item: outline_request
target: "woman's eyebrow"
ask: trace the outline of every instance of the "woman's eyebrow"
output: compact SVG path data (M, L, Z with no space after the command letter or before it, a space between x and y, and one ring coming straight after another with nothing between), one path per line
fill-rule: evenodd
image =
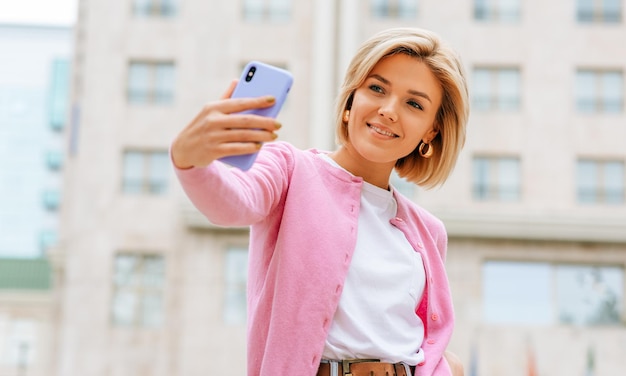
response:
M415 96L421 97L427 100L432 103L432 101L427 93L421 91L415 90L408 90L408 93ZM388 80L381 76L377 74L374 74L370 76L370 77L378 80L387 85L388 85L392 84Z

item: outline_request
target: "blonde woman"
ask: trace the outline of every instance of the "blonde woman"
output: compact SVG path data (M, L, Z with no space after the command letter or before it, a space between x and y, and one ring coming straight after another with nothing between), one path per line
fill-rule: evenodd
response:
M339 146L335 151L300 150L285 142L273 142L280 127L274 119L236 113L272 105L272 98L230 98L234 83L221 100L208 104L172 143L171 154L179 180L193 203L211 222L225 226L250 225L248 296L248 375L272 376L281 375L329 376L342 375L463 375L459 359L446 351L454 326L453 307L444 265L448 237L441 221L401 194L389 183L392 171L423 187L442 185L451 172L464 142L469 109L466 82L459 57L435 34L423 29L397 28L381 32L365 42L351 61L337 100L336 123ZM265 142L253 167L246 172L226 167L217 158L259 151L260 144Z

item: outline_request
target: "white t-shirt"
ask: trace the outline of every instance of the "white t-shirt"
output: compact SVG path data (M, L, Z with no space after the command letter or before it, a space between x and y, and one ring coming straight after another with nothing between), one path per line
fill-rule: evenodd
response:
M359 358L372 358L387 362L404 362L410 365L416 365L425 359L421 349L424 328L423 323L415 311L421 299L425 286L425 272L420 254L414 250L402 232L389 223L396 216L397 205L392 192L364 182L362 191L356 248L348 272L340 301L327 337L322 358L337 360ZM324 156L327 161L339 167L331 158Z

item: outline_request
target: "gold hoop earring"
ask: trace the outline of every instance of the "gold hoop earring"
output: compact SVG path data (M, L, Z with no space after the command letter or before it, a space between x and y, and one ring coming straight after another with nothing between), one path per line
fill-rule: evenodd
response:
M348 123L349 119L350 110L345 110L344 113L343 117L343 121L344 123Z
M422 141L421 141L418 147L418 151L420 155L424 158L428 159L429 158L433 155L434 150L430 143L426 143Z

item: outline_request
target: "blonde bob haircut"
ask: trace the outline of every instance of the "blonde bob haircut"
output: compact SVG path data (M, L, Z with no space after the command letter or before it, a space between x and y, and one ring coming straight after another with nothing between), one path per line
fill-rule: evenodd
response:
M378 33L361 45L349 65L337 99L335 111L338 143L345 145L350 142L347 125L343 121L343 115L346 110L351 108L354 92L364 81L377 63L386 57L396 54L407 54L426 64L440 83L442 88L442 101L435 118L434 128L438 133L429 146L434 150L430 158L421 157L417 147L413 152L397 161L395 167L398 175L418 185L429 188L443 184L452 171L465 141L466 124L469 116L469 98L464 71L459 56L434 33L427 30L415 28L393 28Z

